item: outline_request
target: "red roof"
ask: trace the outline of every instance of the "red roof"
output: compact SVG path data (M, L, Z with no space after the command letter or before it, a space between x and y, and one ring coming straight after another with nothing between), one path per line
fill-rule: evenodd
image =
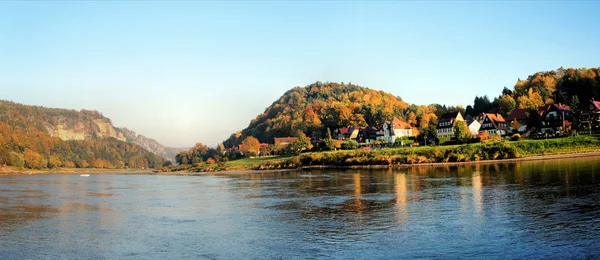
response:
M293 142L297 140L297 137L283 137L279 138L274 138L275 145L276 144L288 144Z
M339 128L338 130L340 134L345 134L343 135L348 134L349 134L349 129L347 128Z
M506 127L500 127L496 124L499 123L504 123L506 122L504 118L499 114L495 114L489 113L485 115L490 119L490 120L496 129L506 129Z
M394 118L393 120L395 129L411 129L411 127L408 123L404 122L399 119L395 117Z
M596 101L592 99L593 100L590 100L593 105L599 110L600 110L600 101Z
M524 108L520 109L515 109L507 116L506 120L509 121L513 121L514 119L518 120L522 120L527 119L527 117L528 109Z
M562 104L554 104L552 105L561 111L563 110L566 111L570 111L570 107L568 105Z

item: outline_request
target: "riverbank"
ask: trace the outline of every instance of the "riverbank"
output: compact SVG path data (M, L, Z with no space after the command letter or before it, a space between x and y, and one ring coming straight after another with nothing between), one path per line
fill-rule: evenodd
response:
M21 169L14 167L7 166L3 167L0 167L0 175L22 175L45 174L72 174L95 173L116 173L114 172L123 173L149 173L153 171L147 169L143 170L139 169L107 169L85 168L66 168L44 169L39 170L35 169Z
M346 166L324 165L304 166L300 168L308 170L313 169L376 169L399 168L406 168L427 166L431 167L452 166L464 165L479 164L509 163L515 162L548 160L561 159L581 158L600 157L600 151L593 151L595 152L573 153L565 154L543 155L526 157L506 159L474 161L464 162L451 162L429 163L412 164L390 165L362 165Z
M219 172L240 173L323 168L401 168L419 166L441 166L525 161L544 160L600 156L600 138L592 136L577 136L571 137L542 140L505 141L445 146L388 148L380 150L348 150L309 152L296 156L278 156L241 159L215 164L184 165L165 167L161 172L153 173L151 169L142 170L118 169L63 168L39 170L19 169L12 167L0 167L0 175L17 174L44 174L51 173L64 174L116 172L131 173L160 174L189 174L201 172Z

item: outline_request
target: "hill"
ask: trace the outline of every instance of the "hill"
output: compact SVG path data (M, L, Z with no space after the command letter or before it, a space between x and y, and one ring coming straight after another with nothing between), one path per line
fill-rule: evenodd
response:
M0 101L0 164L17 165L23 164L29 168L60 167L91 167L104 168L141 167L152 167L165 161L161 156L173 158L175 153L154 140L138 135L127 129L115 128L110 120L97 111L84 110L80 111L23 105L7 101Z
M333 131L339 127L358 126L381 126L386 120L391 120L395 117L407 122L412 126L417 126L426 129L431 129L436 126L438 116L447 111L455 108L448 108L437 104L416 106L407 104L399 97L383 91L379 91L356 85L331 82L316 82L304 87L295 87L285 93L262 113L250 122L249 126L241 131L231 135L224 143L225 147L233 147L237 145L248 136L256 137L260 142L272 143L274 137L295 136L300 131L310 136L324 135L328 128Z

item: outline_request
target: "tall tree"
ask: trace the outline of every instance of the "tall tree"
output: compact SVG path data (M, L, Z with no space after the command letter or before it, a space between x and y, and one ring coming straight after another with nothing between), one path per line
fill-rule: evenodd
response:
M247 136L242 142L242 148L241 150L246 153L250 156L257 156L260 150L260 142L256 138L252 136Z

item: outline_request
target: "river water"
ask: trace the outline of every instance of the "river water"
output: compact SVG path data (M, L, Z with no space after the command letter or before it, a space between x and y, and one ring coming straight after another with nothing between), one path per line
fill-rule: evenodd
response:
M593 158L443 167L420 167L398 170L336 170L171 176L131 174L92 174L89 178L73 174L58 174L15 176L0 176L0 259L274 259L339 258L346 259L435 258L514 259L532 258L579 259L600 258L600 158Z

